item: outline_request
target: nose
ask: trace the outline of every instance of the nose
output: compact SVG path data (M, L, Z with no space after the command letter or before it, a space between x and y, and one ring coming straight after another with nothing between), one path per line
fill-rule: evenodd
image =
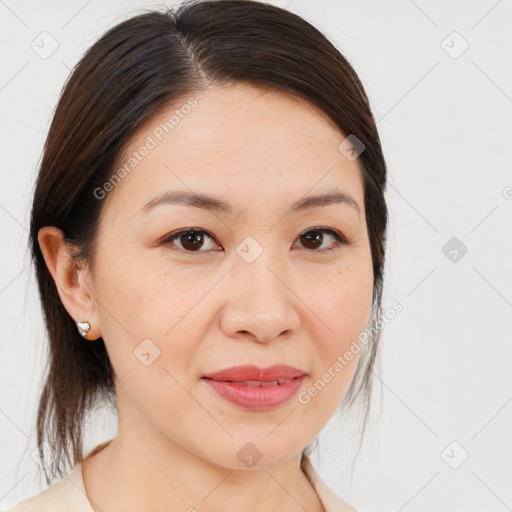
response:
M297 331L300 324L300 318L297 311L297 305L300 301L293 290L293 285L290 281L290 270L286 268L284 263L271 255L271 251L266 250L254 261L248 264L243 258L237 258L231 271L227 282L225 295L226 301L221 313L221 328L228 337L239 338L247 337L259 342L266 343L278 337L288 337Z

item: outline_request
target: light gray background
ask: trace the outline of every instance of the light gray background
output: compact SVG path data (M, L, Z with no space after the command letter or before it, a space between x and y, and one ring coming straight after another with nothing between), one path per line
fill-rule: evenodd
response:
M405 308L383 331L383 366L377 370L383 393L382 416L377 411L351 481L349 456L358 436L334 417L320 435L320 457L312 459L321 476L333 490L361 511L430 511L434 510L503 512L512 508L512 339L511 219L512 211L511 135L512 79L511 0L453 1L274 1L305 18L329 36L352 63L366 87L379 128L389 169L387 199L390 211L384 309L397 299ZM0 508L4 509L46 487L36 479L36 464L29 455L36 446L34 427L38 391L45 361L45 332L26 246L31 192L51 116L66 77L86 49L110 27L141 9L161 4L109 0L37 1L0 1L0 28L1 48L0 95L1 115L0 216L2 255L0 270L1 351L0 358ZM114 435L116 418L106 416L91 427L86 448ZM31 44L52 48L40 40L45 30L59 43L55 52L45 59L32 49ZM442 248L454 236L467 247L467 254L444 254ZM470 457L456 470L462 459L466 452ZM470 45L460 56L465 41Z

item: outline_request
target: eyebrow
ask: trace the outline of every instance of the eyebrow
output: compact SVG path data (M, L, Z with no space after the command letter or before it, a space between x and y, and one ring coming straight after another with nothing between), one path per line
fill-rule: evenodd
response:
M187 191L168 191L148 202L140 211L140 213L146 213L158 206L171 204L189 206L198 208L211 210L226 215L233 215L233 208L228 203L218 198L205 194ZM303 197L293 203L288 210L292 213L296 213L310 209L336 204L346 204L355 210L360 216L360 208L357 202L349 195L342 191L336 190L335 191Z

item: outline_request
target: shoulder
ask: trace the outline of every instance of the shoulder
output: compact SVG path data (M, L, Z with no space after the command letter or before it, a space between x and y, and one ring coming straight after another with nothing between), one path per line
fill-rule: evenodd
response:
M22 501L10 508L2 512L94 512L88 499L84 486L82 470L82 462L77 462L72 470L68 475L54 483L44 490L37 494ZM85 458L96 453L112 441L112 439L98 445L89 452Z
M22 501L5 511L6 512L38 512L42 511L49 512L66 512L66 481L63 479L51 485L46 489L37 494Z

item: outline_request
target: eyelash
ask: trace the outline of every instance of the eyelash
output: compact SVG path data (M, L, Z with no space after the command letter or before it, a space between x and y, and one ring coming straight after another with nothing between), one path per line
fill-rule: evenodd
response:
M299 235L299 237L311 232L318 232L330 234L335 238L336 242L326 249L318 250L310 249L310 251L325 254L341 248L341 247L350 243L338 232L328 228L316 227L314 228L310 228ZM170 234L160 241L162 245L171 244L173 240L177 239L184 234L203 234L215 241L215 237L205 230L200 229L188 228ZM211 252L210 250L206 251L191 251L177 247L171 250L176 250L187 253L187 254L198 255Z

